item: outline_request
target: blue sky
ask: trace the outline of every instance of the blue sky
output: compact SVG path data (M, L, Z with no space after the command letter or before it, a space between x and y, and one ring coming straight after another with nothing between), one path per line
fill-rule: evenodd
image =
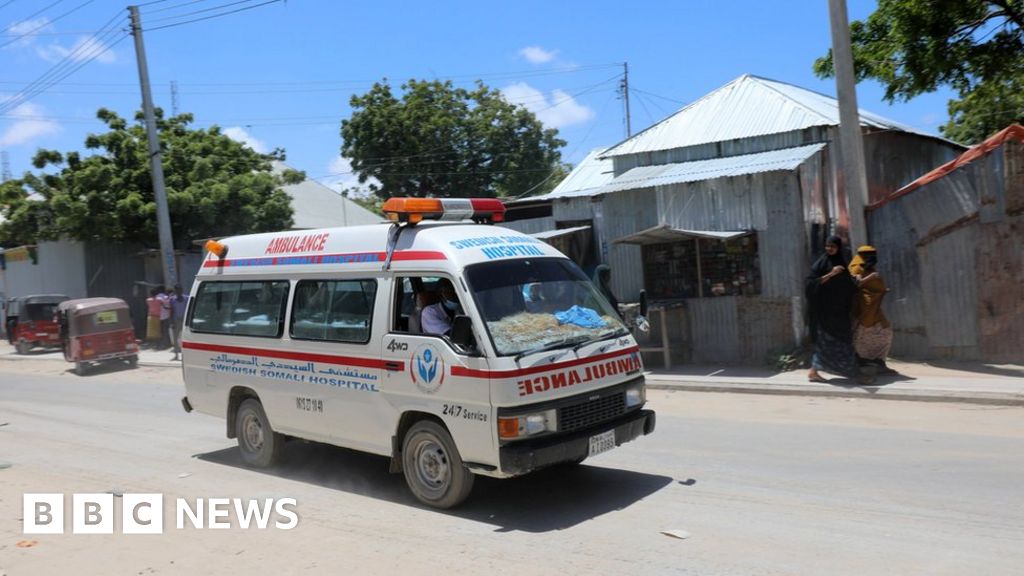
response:
M617 92L622 62L629 62L633 131L638 131L746 72L834 95L834 82L818 80L811 72L812 61L830 47L827 0L786 0L583 2L348 2L321 0L291 0L254 7L266 0L166 0L141 6L155 104L172 109L170 84L177 82L179 111L194 113L197 126L217 125L260 150L285 147L289 164L333 186L350 185L354 179L339 156L339 121L349 115L348 99L386 76L396 85L409 78L445 78L466 86L479 78L531 109L568 142L562 157L576 163L592 148L613 144L624 138L623 107ZM107 0L0 0L0 104L63 61L65 70L81 63L81 57L97 55L67 78L0 116L0 149L7 151L14 176L30 168L30 159L38 148L81 149L86 134L103 130L93 115L102 106L127 116L140 106L137 70L131 38L115 30L127 23L126 3ZM858 85L859 106L934 134L945 121L948 90L892 105L882 101L883 89L874 82ZM848 0L851 19L863 19L874 9L876 1ZM112 21L108 39L124 38L108 51L90 37ZM254 8L217 18L181 23L249 6Z

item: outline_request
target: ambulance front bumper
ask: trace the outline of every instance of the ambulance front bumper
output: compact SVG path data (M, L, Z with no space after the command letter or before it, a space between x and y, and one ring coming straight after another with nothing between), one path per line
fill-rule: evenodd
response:
M654 410L640 410L625 415L620 418L589 429L570 434L513 443L503 446L499 449L500 467L502 473L515 476L564 462L578 462L589 456L592 437L614 430L615 447L655 431L656 416Z

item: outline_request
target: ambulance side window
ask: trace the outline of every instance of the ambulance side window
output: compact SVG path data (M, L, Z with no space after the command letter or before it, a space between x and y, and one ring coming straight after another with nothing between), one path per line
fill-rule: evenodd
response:
M198 290L189 320L189 327L193 332L202 333L267 337L277 338L282 335L289 283L285 281L251 281L243 282L217 281L202 283Z
M356 343L365 343L369 341L373 308L377 287L376 279L339 281L311 280L299 281L296 286L291 322L290 336L295 339Z
M396 277L393 321L392 332L422 334L421 315L422 309L437 302L439 298L437 290L440 277L413 276L415 277Z

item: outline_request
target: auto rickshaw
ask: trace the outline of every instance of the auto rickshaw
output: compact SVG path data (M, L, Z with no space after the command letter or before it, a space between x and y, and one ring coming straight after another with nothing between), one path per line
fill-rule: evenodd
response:
M34 347L54 348L61 346L58 324L53 320L59 303L69 300L69 296L61 295L29 295L16 300L14 321L8 330L13 329L13 342L19 354L26 354Z
M115 298L86 298L65 301L59 304L57 315L65 360L74 362L76 374L83 375L91 365L104 362L125 361L133 367L137 364L139 349L131 319L129 307L123 300Z

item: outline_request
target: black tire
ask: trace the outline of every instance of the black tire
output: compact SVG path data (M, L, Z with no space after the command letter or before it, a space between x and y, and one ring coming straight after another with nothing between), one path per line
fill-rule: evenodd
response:
M84 362L75 362L74 373L79 376L84 376L87 372L88 364Z
M138 355L128 356L127 361L128 363L131 368L136 368L138 364Z
M474 474L465 467L451 436L440 424L429 420L421 420L413 425L406 434L403 441L403 471L407 484L415 497L423 503L434 508L446 509L456 506L465 500L470 493L474 482Z
M248 398L242 402L237 411L235 422L235 429L242 460L248 465L261 468L271 467L278 462L283 451L284 436L273 431L260 401L254 398Z
M19 340L16 345L16 352L21 355L27 355L32 347L28 342L23 340Z

